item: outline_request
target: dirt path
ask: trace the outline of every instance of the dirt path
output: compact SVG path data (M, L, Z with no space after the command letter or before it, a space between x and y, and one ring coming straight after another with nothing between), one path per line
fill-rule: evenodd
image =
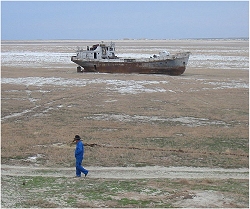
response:
M155 178L167 178L200 179L204 178L209 179L230 179L228 178L237 179L249 179L249 168L231 169L215 168L201 167L197 168L191 167L171 167L149 166L144 167L88 167L89 173L88 178L99 178L122 179L132 179ZM73 177L75 173L75 168L59 168L37 167L13 166L3 164L1 167L1 174L7 176L5 175L14 176L37 176L60 177Z

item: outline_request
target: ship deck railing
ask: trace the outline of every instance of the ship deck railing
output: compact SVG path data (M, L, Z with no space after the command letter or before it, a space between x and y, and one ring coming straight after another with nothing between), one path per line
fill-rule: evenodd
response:
M95 59L87 58L81 59L83 58L77 58L77 56L72 56L71 60L88 61L93 61L110 62L135 62L139 61L144 62L148 62L164 60L174 60L174 59L183 57L183 55L185 56L189 56L190 52L182 52L180 53L175 53L177 54L161 57L161 56L146 58L135 58L137 59L130 57L132 58L128 57L124 58L125 57L118 57L114 59L108 59L110 58L102 59Z

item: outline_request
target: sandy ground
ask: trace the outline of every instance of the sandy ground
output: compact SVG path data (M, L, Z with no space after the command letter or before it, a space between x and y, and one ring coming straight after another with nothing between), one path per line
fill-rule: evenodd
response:
M146 179L155 178L168 178L173 179L177 178L184 179L229 179L227 178L236 179L249 179L249 170L246 168L238 169L206 168L184 167L171 167L147 166L138 168L132 167L88 167L89 173L88 178L96 178L119 179L141 179L148 178ZM72 177L76 168L56 168L35 167L15 166L1 165L1 174L11 176L36 176L59 177ZM46 171L46 174L43 172Z

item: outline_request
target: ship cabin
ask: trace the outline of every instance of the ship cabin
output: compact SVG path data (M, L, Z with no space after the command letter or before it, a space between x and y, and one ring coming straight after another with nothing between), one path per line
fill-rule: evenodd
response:
M110 45L107 45L103 43L94 45L91 47L87 46L87 50L83 50L83 49L77 51L77 55L76 58L84 60L86 59L89 60L93 60L110 59L115 59L118 57L116 56L115 55L115 44L111 42Z

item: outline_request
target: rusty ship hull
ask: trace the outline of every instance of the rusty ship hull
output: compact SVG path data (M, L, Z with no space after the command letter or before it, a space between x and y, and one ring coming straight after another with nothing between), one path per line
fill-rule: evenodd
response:
M102 43L94 45L91 47L87 46L87 50L79 49L78 48L76 56L71 56L71 61L78 65L77 72L87 72L110 73L126 73L149 74L160 74L175 75L179 75L183 74L186 69L190 53L191 52L185 52L179 53L172 55L166 51L160 52L159 55L154 55L149 58L142 58L138 59L130 58L120 58L115 55L115 45L112 41L110 45Z
M172 75L176 76L184 73L186 68L189 56L189 53L183 53L180 57L176 57L171 59L157 60L149 60L123 59L119 60L115 59L114 60L110 59L111 60L97 61L83 60L79 59L75 56L71 57L71 61L82 67L84 69L78 68L78 72L88 72L111 73L126 73L149 74L163 74Z

